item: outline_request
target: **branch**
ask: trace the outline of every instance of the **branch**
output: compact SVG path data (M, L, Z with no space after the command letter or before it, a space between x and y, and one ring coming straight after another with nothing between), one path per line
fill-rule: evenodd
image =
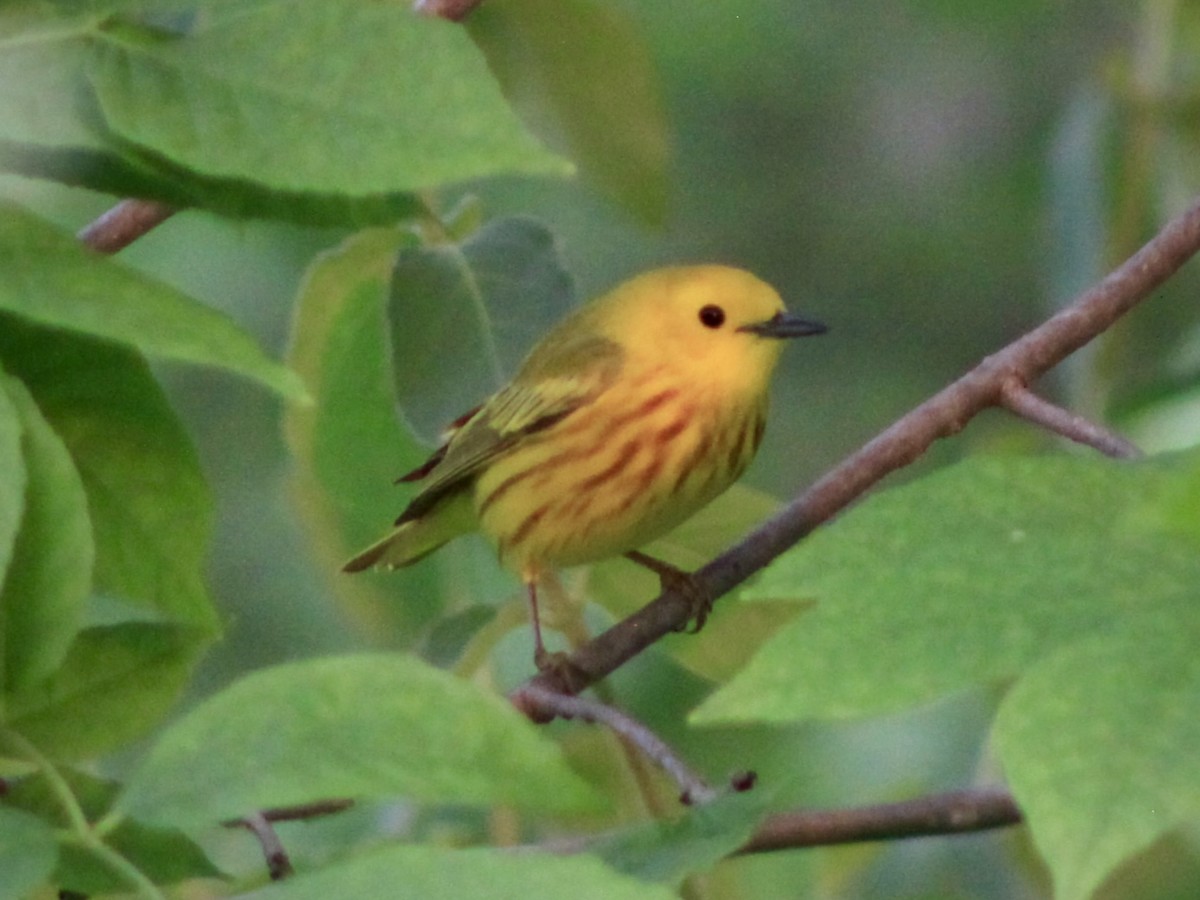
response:
M80 231L77 236L80 241L97 252L112 254L124 248L166 220L176 211L173 207L154 201L134 199L126 199L118 203Z
M914 462L938 439L956 434L980 411L1001 403L1004 386L1014 379L1027 385L1100 334L1172 276L1200 247L1200 202L1167 224L1151 241L1115 271L1040 326L983 361L972 370L910 412L811 485L748 536L695 573L695 580L715 598L723 595L760 570L893 471ZM652 602L572 653L566 666L539 673L527 683L554 691L578 690L602 678L665 635L687 626L691 605L680 592L668 589ZM561 672L570 669L572 685L565 684Z
M273 826L274 822L311 819L340 812L354 805L351 799L337 798L289 807L272 808L261 810L241 818L223 821L222 825L229 828L240 827L250 831L259 842L267 865L270 879L276 881L286 878L294 871L286 850Z
M1001 389L1000 403L1011 412L1031 422L1081 444L1087 445L1110 457L1120 459L1136 459L1142 457L1140 449L1121 436L1070 411L1057 406L1037 396L1015 378L1005 382Z
M777 814L768 818L747 843L737 851L738 855L789 849L913 837L967 833L1020 824L1022 816L1011 795L999 788L955 791L927 796L907 801L845 809L807 810Z
M546 720L558 717L566 719L579 718L585 721L601 723L633 745L671 777L680 789L680 801L687 805L708 803L719 794L699 776L660 738L647 727L630 716L601 702L549 690L533 685L526 685L513 693L510 698L515 706L532 719Z

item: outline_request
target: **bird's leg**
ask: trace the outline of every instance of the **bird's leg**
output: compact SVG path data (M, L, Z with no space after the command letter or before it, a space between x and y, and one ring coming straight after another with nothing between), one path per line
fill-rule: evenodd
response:
M531 623L534 636L534 661L538 669L542 670L549 665L551 656L545 648L542 635L537 594L537 583L536 579L527 580L527 586L530 608Z
M703 627L711 610L715 599L699 582L693 575L666 562L638 551L630 551L624 554L628 559L658 574L662 591L671 591L681 594L688 602L690 607L689 618L692 627L684 626L677 630L696 633Z

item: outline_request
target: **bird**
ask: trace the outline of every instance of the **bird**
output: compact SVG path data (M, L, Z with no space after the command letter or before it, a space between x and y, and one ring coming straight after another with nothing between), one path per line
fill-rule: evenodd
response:
M824 324L789 313L776 290L748 271L720 264L663 267L640 274L569 313L534 346L510 382L450 425L427 462L397 480L423 484L384 537L346 562L343 572L413 565L460 535L480 530L495 546L501 563L520 578L528 592L538 669L551 665L541 634L537 595L539 581L557 570L622 555L654 571L665 585L689 585L690 575L638 550L683 522L732 485L754 458L764 433L770 381L786 339L823 334ZM712 601L696 591L693 614L697 629L702 624Z

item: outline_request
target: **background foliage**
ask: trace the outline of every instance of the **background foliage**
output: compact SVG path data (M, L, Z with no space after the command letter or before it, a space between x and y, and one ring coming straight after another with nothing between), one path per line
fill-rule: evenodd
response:
M188 890L188 896L377 896L381 882L420 896L620 896L900 898L1191 897L1200 881L1196 573L1200 511L1200 343L1193 271L1056 373L1047 390L1074 409L1115 424L1156 457L1133 466L1101 461L998 414L983 418L721 604L700 636L672 636L609 679L606 696L650 725L714 781L753 767L760 787L698 810L681 811L668 784L604 733L576 722L535 729L501 698L531 671L522 593L481 542L462 541L410 571L345 579L337 564L394 518L407 495L390 481L422 459L430 436L498 383L560 310L651 264L710 259L750 267L832 331L786 356L764 450L743 486L653 549L686 566L708 559L795 490L908 408L1099 277L1196 193L1198 5L1191 0L853 3L489 0L462 25L414 15L404 3L339 0L11 0L0 7L0 778L0 897ZM889 800L1005 778L1028 816L1028 826L995 834L726 859L769 810ZM362 801L338 817L279 828L300 874L267 888L257 847L219 822L257 808L347 794ZM190 207L112 260L84 251L72 232L126 194ZM566 578L596 629L650 597L654 580L615 561ZM490 848L582 838L588 853L507 855Z

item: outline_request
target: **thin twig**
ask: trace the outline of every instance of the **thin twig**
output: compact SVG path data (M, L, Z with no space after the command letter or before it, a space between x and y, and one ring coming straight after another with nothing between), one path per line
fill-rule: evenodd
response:
M645 756L657 764L680 787L680 801L687 805L708 803L719 794L699 776L661 739L643 724L615 708L594 700L553 691L528 683L509 697L513 703L534 720L558 717L568 719L579 718L585 721L602 724L637 747Z
M261 846L271 880L280 880L292 874L293 870L289 857L272 823L286 821L306 820L341 812L354 804L352 799L336 798L292 806L263 809L244 817L222 821L222 825L229 828L243 828L254 834Z
M1126 439L1112 431L1079 415L1049 402L1030 391L1020 380L1014 378L1005 382L1001 389L1000 401L1004 407L1020 417L1078 443L1089 446L1110 457L1120 459L1137 459L1143 456L1139 448Z
M982 362L978 366L903 417L818 480L741 541L695 573L696 581L716 598L724 595L780 555L887 475L919 458L937 440L957 433L981 410L1000 403L1003 386L1014 377L1027 385L1101 333L1160 286L1200 249L1200 202L1170 222L1133 257L1046 322ZM604 677L659 639L685 626L692 611L687 598L679 591L667 590L646 606L573 652L563 669L571 672L576 690ZM528 683L560 692L568 688L554 668L535 675Z
M347 798L334 798L293 806L263 809L259 812L268 822L296 821L312 819L342 812L354 805L354 800Z
M288 877L294 871L287 853L272 824L262 812L257 812L225 824L240 826L254 834L261 846L271 880L278 881Z
M926 836L956 834L1007 827L1022 822L1021 813L1011 795L998 788L946 792L901 802L840 809L794 811L771 816L737 852L746 854L798 848Z
M118 203L81 230L77 236L82 243L100 253L113 254L124 248L156 227L176 212L175 208L156 201L127 199Z

